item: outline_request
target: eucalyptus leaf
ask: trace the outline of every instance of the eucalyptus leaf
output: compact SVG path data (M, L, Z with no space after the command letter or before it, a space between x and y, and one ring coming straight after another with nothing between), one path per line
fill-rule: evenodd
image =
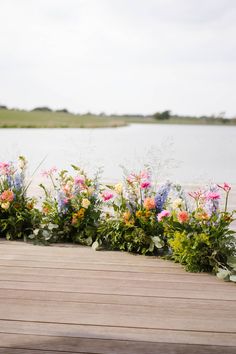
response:
M230 281L235 282L236 282L236 275L232 275L229 277Z
M231 275L230 271L225 269L219 268L218 270L217 277L222 280L227 281L229 281L230 277L230 273Z
M95 241L94 243L93 241L92 248L94 251L97 251L99 247L99 245L98 241Z
M51 230L55 229L59 227L57 224L49 223L48 225L48 229Z
M229 256L231 257L228 257L227 262L227 264L231 267L236 270L236 257L233 256Z
M159 236L155 236L151 237L151 238L156 248L158 248L158 249L163 247L164 245L164 243Z

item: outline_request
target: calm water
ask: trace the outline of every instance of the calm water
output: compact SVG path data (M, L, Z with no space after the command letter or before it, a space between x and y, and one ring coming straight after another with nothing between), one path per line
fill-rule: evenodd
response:
M227 181L231 183L236 183L236 127L214 126L151 125L136 124L126 127L110 129L0 129L1 148L0 153L0 160L14 160L20 154L25 155L29 161L31 171L37 166L42 159L47 157L40 170L56 165L60 168L68 168L70 163L78 164L92 172L96 167L104 166L103 181L116 182L122 175L122 169L118 166L123 165L129 169L138 168L147 162L152 164L159 175L159 179L163 180L167 177L175 181L187 183L194 183L214 181L218 182Z

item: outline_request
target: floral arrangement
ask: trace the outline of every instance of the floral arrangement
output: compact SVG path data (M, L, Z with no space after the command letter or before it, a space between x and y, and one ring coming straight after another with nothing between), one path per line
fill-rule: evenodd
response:
M61 241L78 242L87 245L91 245L96 237L97 229L101 211L100 185L99 180L99 173L97 173L94 179L90 179L82 169L76 166L72 165L75 175L71 175L65 170L58 173L55 167L43 172L43 176L47 178L51 181L52 189L42 184L40 186L44 191L45 196L42 202L42 213L41 222L31 235L31 239L35 239L47 242L56 242Z
M137 173L132 173L124 177L124 182L111 186L103 192L103 199L107 206L98 230L98 236L95 247L105 246L107 248L147 254L163 255L168 249L164 234L164 229L162 224L158 222L157 215L157 211L162 211L170 189L170 182L162 186L156 194L150 170L148 168Z
M18 166L12 162L0 162L0 233L2 237L6 237L8 240L21 238L31 233L33 228L33 226L38 214L36 209L34 208L36 199L27 197L26 194L27 188L25 175L27 163L26 159L21 155L18 160Z
M172 254L171 258L185 266L186 270L194 272L200 272L204 271L209 272L216 272L220 269L228 270L227 262L229 258L235 255L236 241L234 236L235 232L229 229L230 224L233 220L233 212L229 213L227 210L228 199L231 188L228 184L224 183L224 185L212 185L204 190L199 190L189 193L189 198L192 198L193 203L185 197L183 199L183 194L173 201L169 202L168 209L157 215L158 219L162 222ZM220 201L221 197L220 190L225 194L225 204L223 212L220 209Z
M158 186L153 182L151 170L148 166L137 173L133 172L124 174L123 182L115 185L101 185L100 180L100 170L95 174L94 178L90 178L82 168L72 165L72 174L65 170L59 171L54 167L42 173L51 184L39 184L44 191L40 211L36 206L36 200L27 196L26 172L27 162L24 156L19 156L18 165L11 162L0 162L0 228L1 236L11 239L23 238L46 244L52 242L73 242L91 246L95 249L102 248L151 255L164 256L182 264L188 271L197 272L215 272L220 279L229 280L236 282L236 243L235 232L229 228L234 218L234 212L228 212L228 201L231 189L230 185L226 183L222 185L211 185L203 189L187 193L178 185L174 185L169 182ZM224 203L221 211L222 199Z

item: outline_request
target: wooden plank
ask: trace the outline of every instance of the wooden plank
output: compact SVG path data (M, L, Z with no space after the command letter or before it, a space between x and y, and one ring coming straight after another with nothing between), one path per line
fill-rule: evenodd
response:
M199 284L188 284L160 282L157 287L155 283L153 287L146 287L142 286L142 283L137 284L137 282L129 284L126 281L126 284L98 280L86 281L87 280L82 281L78 284L71 283L67 284L59 283L53 283L23 282L0 281L0 288L3 289L39 290L46 291L71 292L78 293L83 293L115 295L147 296L151 298L154 297L166 297L198 299L227 300L235 302L236 293L234 288L213 287L206 284L204 286L204 291Z
M236 337L234 333L209 332L191 331L187 330L183 331L156 329L149 329L126 327L83 325L73 324L75 325L66 324L18 321L4 321L0 320L0 333L17 334L22 334L44 336L75 337L86 338L133 341L146 341L156 343L168 343L191 344L211 345L236 346Z
M97 339L75 338L43 336L39 336L14 334L0 334L0 339L1 347L6 348L32 349L31 350L37 349L43 351L48 351L52 350L59 353L63 351L78 353L85 352L83 353L106 354L140 354L149 353L147 354L170 353L181 354L186 353L191 354L195 353L204 354L209 354L213 353L218 354L235 354L235 347L218 346L185 344L154 343L145 341L146 342L125 341Z
M207 305L201 309L199 305L191 306L186 306L183 301L174 307L169 307L160 301L160 305L157 307L131 306L116 304L74 303L66 302L60 303L25 300L5 299L0 305L0 319L13 320L18 320L60 323L92 325L119 326L159 329L188 330L201 331L211 331L236 333L235 311L228 307L223 310L215 308L207 309Z
M102 263L94 265L94 267L90 269L86 269L86 263L81 262L77 262L77 269L69 268L67 269L54 266L53 268L47 268L38 266L38 267L33 266L33 267L28 266L26 267L18 266L14 266L14 261L12 261L10 265L7 266L1 265L0 270L0 275L5 273L24 274L38 274L38 270L40 267L40 274L48 274L52 275L69 276L77 275L79 270L88 271L92 274L97 274L97 272L104 272L107 274L111 273L115 276L114 272L118 273L117 275L125 276L127 272L133 277L135 277L135 275L147 277L149 275L154 278L158 278L159 274L179 274L183 275L187 277L205 279L203 278L211 279L211 280L216 278L212 275L204 274L204 275L196 273L187 273L184 269L180 268L171 268L157 267L154 273L150 271L146 271L130 270L130 266L123 267L122 270L111 269ZM87 262L90 266L92 264ZM80 267L78 270L78 264Z
M7 347L3 348L0 347L0 354L43 354L55 354L55 352L54 350L50 351L45 351L45 349L42 353L42 350L38 349L40 350L34 349L36 350L24 349L6 348ZM60 351L60 354L87 354L89 353L80 352L76 352Z
M96 280L98 277L101 281L105 280L129 281L129 280L142 282L144 286L155 283L157 287L160 282L176 283L176 282L214 285L219 286L224 285L215 277L211 276L207 277L195 276L191 276L191 274L180 274L162 273L158 274L142 273L135 273L127 271L125 272L114 272L105 270L101 271L88 270L86 269L78 271L78 270L71 271L57 270L55 269L51 271L47 269L46 271L41 269L36 271L34 270L25 271L17 269L16 271L8 268L8 270L2 269L0 273L0 281L13 281L20 282L18 281L36 282L42 282L59 283L63 282L66 284L71 282L80 283L84 279L88 280L89 279Z
M236 313L236 301L220 300L192 299L169 297L152 297L151 299L147 296L134 296L110 294L82 293L47 291L41 291L39 290L35 291L27 290L29 291L22 290L0 289L0 299L8 299L40 301L53 302L57 302L59 307L61 302L89 303L104 304L121 304L131 306L147 306L152 308L165 305L164 303L169 306L177 306L182 303L189 307L190 306L211 309L216 309L223 310L228 308Z

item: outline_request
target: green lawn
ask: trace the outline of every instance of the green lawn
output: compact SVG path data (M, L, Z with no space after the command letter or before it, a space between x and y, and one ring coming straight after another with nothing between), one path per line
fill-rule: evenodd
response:
M114 127L125 126L131 123L174 124L184 124L227 125L236 125L236 119L232 119L202 118L172 116L170 119L162 120L157 120L152 117L128 116L102 116L89 114L85 115L76 115L68 113L55 112L35 111L30 112L21 110L16 110L0 109L0 128L85 128Z
M75 115L66 113L48 112L35 111L31 112L26 111L10 110L0 109L0 128L91 128L108 127L112 127L123 126L127 124L125 120L119 119L112 119L109 117L103 117L92 115Z

